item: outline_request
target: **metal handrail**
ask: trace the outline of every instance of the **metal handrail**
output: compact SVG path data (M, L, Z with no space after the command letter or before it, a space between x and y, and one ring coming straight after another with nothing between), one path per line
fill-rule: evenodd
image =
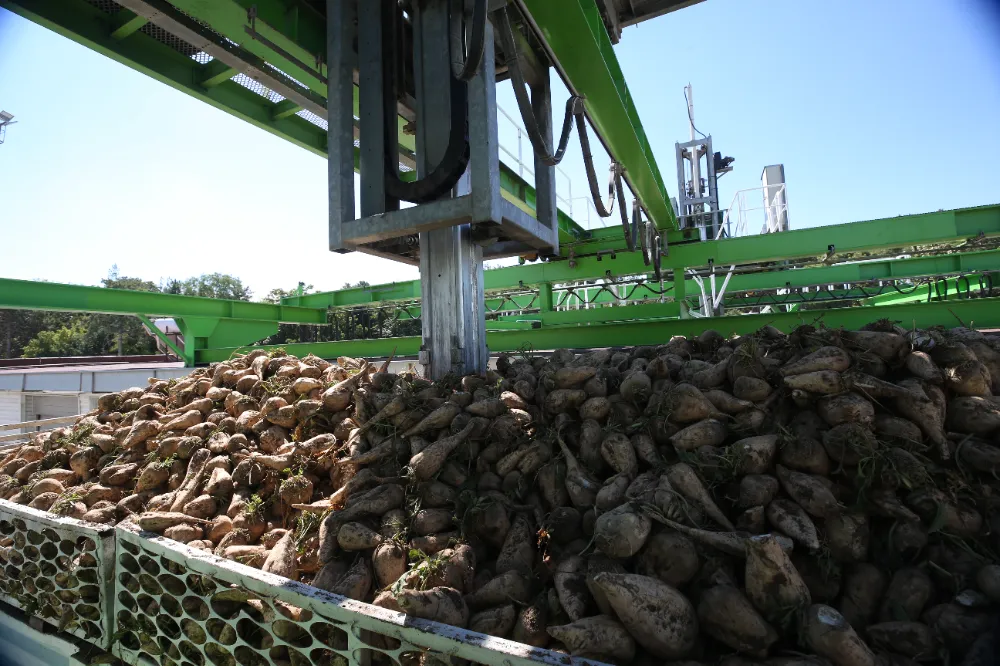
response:
M6 430L19 429L48 425L56 425L68 423L72 423L85 415L71 415L73 416L57 417L51 418L4 425L0 425L0 431Z
M525 162L522 147L522 140L525 134L524 128L502 107L498 103L497 108L499 115L506 119L517 132L517 154L513 152L501 142L499 148L516 163L519 176L524 177L525 173L529 176L534 176L533 168ZM568 208L570 216L574 217L572 208L574 199L572 195L572 180L566 172L560 167L556 165L555 170L556 174L562 176L566 184L567 196L562 196L559 192L558 180L557 178L556 194L557 204L562 204L564 208Z
M720 239L724 230L729 237L735 237L746 235L747 221L747 213L751 211L762 210L766 211L766 220L759 234L769 233L769 221L778 219L781 213L787 213L787 202L783 203L773 203L780 197L783 202L786 183L781 183L753 188L749 188L735 192L730 207L726 210L721 224L715 238ZM747 207L746 202L747 193L760 192L763 205ZM773 191L772 203L768 203L768 193ZM736 215L735 229L732 228L734 210Z
M4 425L0 424L0 431L29 428L32 429L37 427L67 424L73 423L84 415L72 415L74 416L58 417ZM15 433L4 435L0 435L0 445L19 441L30 437L34 432L33 430L28 432Z

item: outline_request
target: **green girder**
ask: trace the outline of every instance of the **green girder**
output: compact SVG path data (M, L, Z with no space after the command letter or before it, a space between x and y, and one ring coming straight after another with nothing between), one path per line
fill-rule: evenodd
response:
M327 320L327 310L294 306L104 288L6 279L0 278L0 308L42 310L97 312L106 314L138 316L152 333L162 340L189 365L195 365L195 351L217 347L229 347L261 340L277 332L279 323L324 324ZM180 350L160 334L147 315L164 315L174 318L184 337L184 349Z
M0 278L0 308L99 312L107 314L152 314L179 317L216 318L312 324L323 324L327 321L325 309L179 295L44 282L38 282Z
M859 328L873 321L873 312L867 308L840 308L830 310L757 314L716 318L666 319L592 324L588 326L566 325L528 329L519 327L512 330L487 332L487 344L491 352L515 352L521 350L547 350L561 348L584 348L663 344L675 335L694 336L711 327L725 335L751 333L768 324L786 332L800 325L821 323L829 327ZM922 328L941 324L958 325L959 320L968 326L985 327L1000 327L1000 298L978 298L926 303L907 303L882 306L877 309L877 317L894 321L907 328L915 327ZM311 353L327 359L341 355L373 357L384 357L394 352L398 356L415 356L421 344L419 336L410 337L318 343L302 343L279 345L289 353L301 356ZM197 351L197 363L209 363L223 360L250 348L227 348Z
M278 305L28 281L0 279L0 308L41 309L144 315L156 314L174 317L185 336L183 358L190 364L213 349L230 349L260 340L278 331L278 322L314 324L327 323L327 308L419 299L419 282L375 286L288 298ZM654 302L662 296L639 288L612 294L598 284L576 288L591 290L588 298L593 304L618 306L554 310L553 306L566 304L566 290L552 290L569 269L577 282L616 274L599 272L607 266L618 267L634 259L634 253L620 253L614 258L583 257L572 270L567 260L485 271L486 289L525 289L524 293L487 297L487 307L502 316L487 322L488 330L517 331L555 329L567 334L574 327L672 320L687 313L690 301L696 302L700 292L690 279L665 283L667 302ZM885 293L871 298L863 286L868 282L1000 272L1000 250L982 250L900 259L884 259L796 269L772 270L733 276L726 288L726 307L753 307L759 291L818 286L833 287L822 300L859 300L882 309L893 304L927 300L924 288L914 293ZM894 226L905 220L908 231L904 241L898 233L890 237L891 246L949 242L1000 233L1000 205L791 232L762 239L800 249L809 257L819 238L837 243L834 254L867 252L885 248ZM736 253L727 249L734 244L744 247L740 262L766 261L776 251L754 238L717 241L713 250L730 258ZM953 288L962 278L950 277L945 282L953 303L967 300ZM419 305L406 305L406 317L419 317ZM793 293L782 305L809 300ZM642 276L645 266L628 269L627 275ZM524 309L538 309L532 314L503 314ZM722 265L716 282L720 289L726 266ZM351 341L331 344L358 345L362 341ZM964 290L967 297L978 285ZM556 275L552 282L536 282Z
M211 63L203 65L141 32L135 32L123 39L115 39L111 34L117 27L114 17L81 0L0 0L0 6L174 88L319 155L326 155L326 131L302 118L294 116L276 120L271 117L274 103L229 79L232 73L215 85L203 86L201 82L219 74Z
M0 6L157 80L321 156L326 157L327 131L296 115L298 111L285 101L274 102L230 80L237 72L215 61L203 65L139 31L136 22L130 23L135 30L123 32L120 18L104 12L82 0L0 0ZM212 27L273 64L281 58L241 31L242 37L231 37L237 15L246 19L246 11L229 0L208 3L179 1L172 3L198 19L204 10L212 20L225 16L220 29L213 22ZM501 163L501 189L504 197L534 216L535 190L513 170ZM591 235L560 210L558 217L560 242L573 243ZM412 137L400 131L401 146L412 150ZM298 67L274 65L297 79ZM257 30L274 41L262 21L258 19ZM406 180L415 177L415 172L406 172L400 176ZM303 76L299 81L316 84L309 76ZM358 166L359 153L355 150L355 170Z
M625 168L625 173L636 194L658 227L664 229L676 227L676 220L667 192L605 28L594 0L572 0L566 3L547 0L527 0L525 4L533 21L546 40L552 55L576 92L584 96L587 113L611 153ZM326 86L316 74L325 75L325 66L302 68L299 63L310 65L322 60L319 56L325 53L325 17L313 12L307 4L291 5L280 0L171 0L175 7L208 24L215 30L302 82L315 92L326 97ZM246 31L249 7L256 8L256 31L293 57L294 61L250 38ZM412 138L406 136L407 147L413 150Z
M844 255L939 243L952 243L971 238L1000 235L1000 204L784 232L779 235L754 236L675 246L663 264L670 269L704 267L713 259L722 280L729 266L777 261L786 258L823 256L832 245L835 260ZM959 252L905 259L887 259L805 268L783 269L773 267L761 272L732 276L727 292L846 283L1000 269L1000 250ZM569 283L585 280L649 275L650 271L637 253L618 251L613 259L610 254L527 264L484 271L484 284L487 291L514 289L528 285ZM419 281L411 281L284 298L283 303L312 307L342 307L398 300L411 300L420 297ZM685 290L692 294L698 291L693 284Z

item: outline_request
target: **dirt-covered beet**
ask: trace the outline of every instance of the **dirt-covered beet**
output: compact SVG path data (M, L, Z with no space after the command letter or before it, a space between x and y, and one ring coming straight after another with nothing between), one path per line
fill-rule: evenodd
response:
M294 580L393 610L610 663L749 663L850 666L958 660L981 651L1000 608L1000 399L1000 336L966 329L912 330L881 322L856 332L805 326L787 334L770 327L732 339L714 331L639 348L499 356L495 372L435 382L356 359L325 360L257 350L192 372L189 376L102 396L96 409L68 427L33 435L28 443L0 453L0 499L103 524L128 524Z

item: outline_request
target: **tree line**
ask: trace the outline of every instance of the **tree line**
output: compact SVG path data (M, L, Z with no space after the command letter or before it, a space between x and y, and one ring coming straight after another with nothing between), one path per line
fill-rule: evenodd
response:
M0 309L0 359L12 358L155 354L157 339L146 332L144 325L135 316L72 312ZM401 318L395 309L360 306L329 310L326 325L280 324L276 334L257 342L261 344L285 344L420 335L420 320ZM249 301L253 298L252 290L236 277L220 273L207 274L182 280L169 278L159 283L121 275L114 265L100 285L105 288ZM301 284L293 289L274 288L261 298L261 302L278 303L284 297L311 292L314 287ZM354 284L345 284L344 288L369 286L365 281Z

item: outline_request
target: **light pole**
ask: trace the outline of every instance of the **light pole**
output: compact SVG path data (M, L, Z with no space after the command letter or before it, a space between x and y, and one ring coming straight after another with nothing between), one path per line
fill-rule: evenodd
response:
M5 111L0 111L0 144L3 144L5 137L7 126L17 123L13 121L14 115Z

